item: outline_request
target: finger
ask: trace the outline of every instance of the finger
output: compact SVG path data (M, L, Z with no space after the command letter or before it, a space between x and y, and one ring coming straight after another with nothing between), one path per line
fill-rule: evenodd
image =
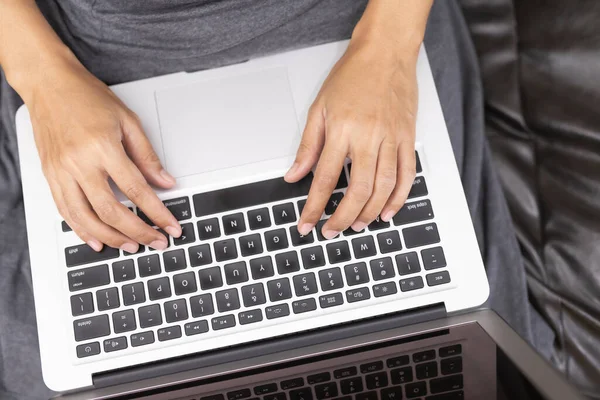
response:
M321 156L318 162L314 177L298 226L298 230L300 234L304 235L308 234L320 219L323 213L325 207L339 179L348 150L347 143L336 140L328 139L325 143Z
M129 159L124 151L119 151L111 162L105 163L108 173L123 193L135 204L143 211L145 215L159 227L175 238L179 237L182 233L180 225L171 213L148 184L141 173L133 162Z
M325 127L324 118L322 112L322 108L315 103L311 108L308 114L307 122L299 146L294 163L286 174L284 178L287 182L292 183L296 182L304 177L310 171L317 161L324 145Z
M122 124L123 138L123 144L128 155L148 182L156 186L167 189L173 187L176 183L175 179L163 168L159 159L150 142L143 131L140 121L135 115L131 116L124 117Z
M373 193L374 181L376 170L379 144L370 146L363 146L359 148L356 155L351 158L353 160L349 185L346 194L342 200L334 213L323 227L322 232L323 236L328 239L335 237L342 231L348 228L356 219Z
M398 151L398 168L396 186L389 199L381 212L382 220L387 222L393 218L398 212L405 202L409 193L416 175L416 162L414 141L400 143Z
M138 243L129 238L100 220L98 216L91 206L86 195L75 179L70 176L64 176L61 180L60 184L64 201L69 218L68 224L75 230L82 232L86 232L103 243L114 248L119 248L130 253L136 253L139 247Z
M352 229L358 232L364 229L370 223L377 218L388 200L395 187L396 183L398 164L398 145L393 141L384 141L379 149L373 193L367 202L354 223L351 225Z

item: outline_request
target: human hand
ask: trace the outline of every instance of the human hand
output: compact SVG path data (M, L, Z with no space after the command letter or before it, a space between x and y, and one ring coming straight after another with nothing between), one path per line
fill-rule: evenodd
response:
M163 234L149 226L116 199L109 185L109 177L113 180L122 192L135 204L158 226L174 237L181 236L181 228L178 222L154 193L148 182L160 188L171 188L176 182L162 167L158 158L146 136L136 115L125 106L109 88L90 73L80 63L70 60L50 67L29 93L25 101L30 113L37 147L45 176L60 214L79 237L95 250L100 251L104 244L132 253L137 251L140 243L161 250L167 248L167 240Z
M389 51L384 44L352 40L344 55L333 68L309 111L307 122L294 164L285 176L286 182L295 182L303 178L317 162L317 166L312 185L297 228L301 234L308 234L322 216L325 207L338 181L346 156L352 160L351 176L347 192L334 213L324 225L322 231L324 238L331 239L350 226L356 231L361 231L380 214L382 220L389 221L399 210L407 198L415 176L415 124L417 109L417 99L416 64L418 51L401 52L401 56Z

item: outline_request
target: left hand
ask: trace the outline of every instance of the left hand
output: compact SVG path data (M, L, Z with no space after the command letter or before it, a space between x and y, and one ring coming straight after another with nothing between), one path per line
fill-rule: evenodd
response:
M308 234L320 219L340 176L346 156L352 160L350 180L346 194L334 213L322 229L323 236L330 239L351 226L355 231L361 231L380 214L383 221L389 221L399 210L406 200L415 176L415 128L418 92L416 78L416 68L418 48L405 51L390 48L381 42L357 42L353 39L344 55L333 68L309 111L307 122L294 164L284 177L288 183L296 182L308 174L312 167L317 163L314 179L297 228L301 234Z

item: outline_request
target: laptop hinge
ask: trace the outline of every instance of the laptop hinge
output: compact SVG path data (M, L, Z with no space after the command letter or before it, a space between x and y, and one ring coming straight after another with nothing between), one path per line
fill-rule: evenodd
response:
M99 388L138 381L200 368L208 367L315 345L405 326L429 321L446 317L446 309L443 303L437 303L432 305L341 324L309 331L216 350L203 352L110 371L93 374L92 378L94 387Z

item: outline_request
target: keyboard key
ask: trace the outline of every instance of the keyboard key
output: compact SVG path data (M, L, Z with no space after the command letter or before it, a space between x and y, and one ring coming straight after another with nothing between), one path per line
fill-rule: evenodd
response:
M245 261L241 261L234 263L225 265L224 270L226 281L228 285L232 285L248 281L248 273Z
M132 347L137 347L145 345L154 343L155 341L154 333L152 331L148 331L146 332L138 333L130 335L130 342Z
M269 394L264 396L263 399L264 400L287 400L287 397L285 393L281 392L279 393Z
M368 226L368 227L370 231L374 231L383 229L391 227L390 226L390 222L386 222L381 219L381 216L377 216Z
M411 248L423 246L441 242L440 239L436 223L430 223L428 224L403 229L403 234L405 243L407 248Z
M226 235L231 235L241 233L246 231L246 228L243 213L234 214L223 216L222 220L224 231Z
M323 372L321 373L315 374L307 376L307 381L309 385L312 385L321 383L326 382L331 380L331 376L330 372Z
M217 238L221 235L219 222L217 218L210 218L210 219L198 221L197 224L198 231L198 235L201 240L208 240L212 239Z
M235 318L234 314L230 314L228 315L216 317L211 320L212 329L216 331L233 327L236 325Z
M325 207L325 213L328 215L332 215L335 211L339 205L344 195L342 192L338 192L332 194Z
M271 393L277 392L278 388L276 383L269 383L271 384L266 384L254 387L254 394L259 396Z
M182 295L196 292L197 288L195 276L193 272L182 273L184 274L173 275L173 284L176 295Z
M351 258L349 247L347 241L340 241L333 243L329 243L326 247L330 264L334 264L347 261Z
M373 286L373 293L376 298L395 294L397 293L397 287L395 283L396 282L389 282L385 283L376 285Z
M262 321L263 319L262 313L260 309L255 309L253 310L241 312L238 314L238 318L240 323L240 325L245 325Z
M242 255L244 257L261 254L263 252L263 248L260 234L255 234L251 235L245 236L239 238L239 242Z
M159 257L156 253L152 255L144 256L138 258L137 260L139 276L142 277L146 277L161 274L161 269Z
M453 375L445 377L433 379L430 382L430 389L432 394L435 394L450 391L461 389L463 388L463 379L462 375Z
M318 291L316 280L314 273L308 273L300 275L294 276L293 279L296 296L300 297L302 296L314 294Z
M110 284L108 265L101 265L99 266L91 267L68 272L68 277L69 289L71 292L79 290L83 290L99 286Z
M208 322L205 320L200 320L202 321L197 321L184 324L184 328L186 336L191 336L199 334L208 332L209 331Z
M212 267L210 268L202 269L198 271L198 275L201 289L204 290L208 290L220 287L223 285L220 268L218 267Z
M288 252L282 253L276 255L275 258L276 263L278 272L281 275L296 272L300 270L300 266L298 258L296 251L292 251Z
M391 370L390 373L392 384L396 385L404 383L412 382L414 378L413 379L413 374L412 367L404 367Z
M78 358L83 358L91 356L100 354L100 344L97 342L93 342L91 343L83 344L76 347L76 353Z
M458 356L453 358L442 359L440 364L440 368L442 375L448 375L462 372L462 357Z
M352 367L347 367L335 370L334 375L335 379L338 379L345 378L353 376L357 374L357 368L354 366L350 366Z
M188 249L188 252L191 265L194 267L206 265L212 263L212 258L209 245L207 243L202 245L193 246Z
M396 386L394 387L387 388L381 390L381 400L397 400L402 399L402 386Z
M131 280L136 278L134 262L131 258L126 260L119 261L112 264L112 270L115 283L116 282L121 282Z
M305 269L309 269L319 267L325 265L325 260L323 250L319 245L315 247L307 248L301 250L301 256L303 264Z
M317 235L319 241L325 241L337 239L340 236L338 235L331 239L327 239L323 236L322 229L325 224L328 221L326 220L320 220L317 224L315 228Z
M346 293L347 302L352 303L356 302L370 299L370 293L368 288L367 287L363 287L363 288L348 290Z
M297 226L294 225L289 228L290 232L290 234L293 246L300 246L313 243L314 241L314 235L312 231L310 232L306 235L300 235L298 231Z
M242 287L241 292L242 290L242 294L243 302L245 307L251 307L261 305L266 303L266 299L264 289L262 283L254 284Z
M123 285L122 289L123 305L128 306L145 302L146 300L143 283L141 282L131 284L127 285Z
M461 354L462 350L462 348L461 344L458 344L454 345L443 347L439 349L439 356L442 357L454 356L455 355Z
M240 304L237 289L232 288L230 289L223 290L215 293L215 297L218 311L222 313L231 311L236 310L240 308Z
M120 255L119 249L112 248L108 246L104 246L100 252L97 252L85 244L68 247L64 250L67 268L75 266L103 261L119 257Z
M170 251L163 253L163 259L165 270L166 272L170 272L187 268L187 263L185 258L185 254L183 249L176 250Z
M200 400L225 400L223 395L221 394L215 394L217 395L204 396L199 399Z
M174 199L162 201L167 208L175 217L178 221L185 220L191 218L190 202L188 197L182 197ZM138 215L143 221L152 226L156 225L142 212L142 211L138 209Z
M304 207L306 203L306 200L304 199L297 202L298 210L299 215L302 215L302 212Z
M279 250L286 249L289 245L285 229L281 228L276 230L265 232L265 239L267 250L271 252Z
M83 319L75 320L73 324L75 339L77 342L96 338L108 335L110 334L109 320L107 315L100 315L98 316L90 317Z
M251 396L252 395L250 389L242 389L240 390L233 391L227 393L227 400L238 400L247 398Z
M422 172L422 168L420 160L419 154L416 150L415 152L416 166L416 171L417 173L421 173Z
M117 308L120 306L118 291L116 287L114 288L104 289L96 292L96 298L98 307L98 311L102 311Z
M361 258L368 257L376 255L376 250L374 241L372 236L365 236L364 237L356 238L352 240L352 244L354 252L355 258L359 259Z
M145 246L141 245L139 245L138 250L136 253L131 253L124 251L123 250L123 255L125 256L129 256L143 253L145 250Z
M435 286L448 283L451 281L450 276L448 271L441 271L439 272L438 272L426 275L426 281L427 279L428 286Z
M319 297L320 307L323 308L327 308L342 305L343 303L343 298L341 293L335 293L331 294L325 295Z
M405 386L406 397L409 399L426 395L427 393L427 387L426 382L414 382L416 383L412 383Z
M436 358L436 354L435 350L425 350L427 351L418 352L413 354L412 357L414 363L418 363L433 360Z
M125 336L114 338L104 340L103 342L104 352L109 353L107 352L112 352L126 349L128 347L127 342L127 340Z
M429 396L424 400L461 400L465 399L463 391L454 391L456 392L452 392L446 393Z
M342 394L346 395L361 392L364 390L362 379L362 377L356 377L352 378L344 379L340 381L340 389Z
M175 246L178 246L192 243L196 240L195 236L194 227L192 223L188 223L184 224L181 224L182 231L182 235L178 238L173 238L173 242Z
M138 310L138 316L141 329L155 326L162 324L162 317L159 304L154 304L148 306L140 307Z
M408 253L402 254L396 256L395 258L399 274L402 275L407 275L419 272L421 271L421 269L417 254L416 252L412 252Z
M295 378L287 380L281 381L280 384L282 390L288 390L300 387L304 385L304 379L301 377L297 377L299 378Z
M422 258L425 270L428 270L445 267L447 265L442 247L433 247L435 248L425 249L421 251L421 258Z
M269 294L269 298L271 302L277 302L291 298L292 294L290 284L288 278L283 278L270 281L267 284Z
M176 300L170 301L164 303L164 308L165 318L167 323L171 323L181 321L188 319L188 314L187 307L185 299L180 299Z
M158 329L157 334L159 342L160 341L166 341L176 339L181 337L182 335L181 328L179 325L177 325L172 326Z
M305 388L295 389L291 391L290 390L289 396L290 394L290 400L313 400L312 389L311 387L307 387Z
M433 378L438 376L437 361L428 362L420 364L415 367L416 374L417 380L421 380Z
M362 230L358 232L354 230L350 227L343 232L345 236L351 236L364 233L365 231L365 229Z
M425 199L418 201L409 203L405 203L398 213L393 217L393 221L396 226L401 225L428 220L434 218L434 214L432 208L430 200Z
M395 276L394 268L392 261L390 257L383 257L385 258L375 259L370 261L370 267L373 278L376 281L392 278Z
M275 223L276 225L280 225L295 222L296 220L296 216L294 208L293 203L288 203L273 206L273 212Z
M402 249L400 238L398 231L394 230L395 231L384 232L377 235L377 238L379 246L380 252L384 254L392 252L399 251Z
M375 361L373 362L366 363L360 365L360 369L361 373L371 373L383 370L384 365L382 361Z
M70 301L71 306L72 316L78 316L88 314L94 312L94 308L93 299L92 293L84 293L80 294L71 296Z
M274 271L271 256L267 256L265 257L257 258L250 261L250 267L252 278L256 280L270 277L274 275Z
M366 392L358 394L355 396L355 400L380 400L378 396L378 392L376 391L368 391L370 392Z
M288 304L282 303L284 304L280 304L266 307L265 310L266 318L269 319L274 319L284 317L290 315L290 312Z
M427 195L428 193L427 184L426 186L425 178L421 176L417 176L414 180L410 191L408 195L408 199L410 199Z
M419 276L414 276L416 277L408 278L400 280L400 288L402 292L406 292L409 291L423 288L424 286L422 278Z
M367 389L371 390L380 388L388 386L388 378L386 372L379 372L377 373L370 374L365 377Z
M214 314L214 308L212 300L212 295L208 293L199 295L190 298L190 307L192 315L195 318L203 317L208 316Z
M296 314L300 314L302 313L316 310L317 306L316 305L316 301L312 298L306 298L308 299L297 300L293 302L292 303L292 308L294 313Z
M404 355L400 356L391 358L386 361L386 364L388 368L394 368L402 366L407 365L410 363L410 357L407 355Z
M115 333L121 333L136 330L137 328L135 318L135 314L133 310L126 310L122 311L113 313L112 317L113 323L113 328Z
M205 216L242 208L257 206L262 204L290 199L307 195L314 176L310 172L307 176L298 182L292 184L288 183L281 177L259 182L236 186L199 194L193 196L194 207L197 217Z
M323 270L319 271L319 278L322 291L328 291L338 289L344 286L341 272L340 268L330 268L332 269Z
M268 208L265 207L260 209L248 211L248 218L250 229L253 230L267 228L271 226L271 221Z
M344 268L347 284L351 286L367 283L369 282L369 277L365 261L353 264L347 265Z
M149 280L147 283L148 292L148 296L150 300L157 300L167 298L171 296L171 290L168 277L156 278L158 279Z
M315 394L317 399L327 399L335 397L338 395L337 383L335 381L331 382L317 385L314 388Z
M68 232L72 231L72 229L64 220L63 222L62 220L61 225L62 232Z
M218 241L213 244L214 247L215 257L218 262L226 261L234 259L238 257L236 245L234 239L226 239L228 240Z
M344 170L343 167L335 189L339 189L346 188L348 185L348 183L346 175Z

